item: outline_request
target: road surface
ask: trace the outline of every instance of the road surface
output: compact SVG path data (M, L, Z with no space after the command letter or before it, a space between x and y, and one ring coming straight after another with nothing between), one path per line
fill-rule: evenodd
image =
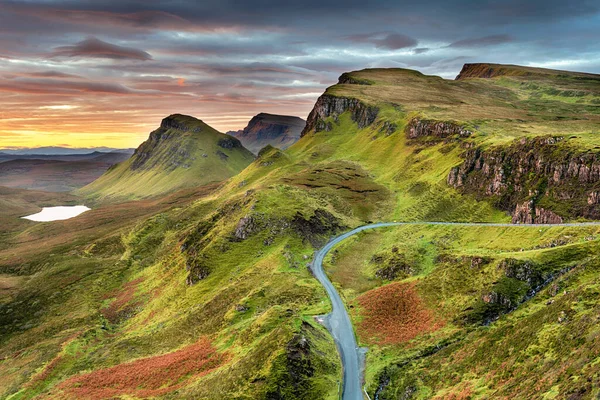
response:
M332 303L332 312L324 318L323 323L332 335L340 354L343 371L342 400L363 400L362 379L362 356L358 347L351 321L341 297L326 275L323 269L323 261L325 256L338 244L348 238L362 231L371 229L394 226L413 225L475 226L505 227L515 228L522 227L568 227L599 226L600 222L569 223L559 224L522 224L500 223L463 223L441 222L391 222L387 223L376 223L362 226L334 238L322 248L316 252L312 266L313 273L324 287Z

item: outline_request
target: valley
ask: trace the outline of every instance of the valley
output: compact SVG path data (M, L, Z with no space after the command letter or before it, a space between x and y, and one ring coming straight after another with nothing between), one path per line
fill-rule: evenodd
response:
M222 134L195 118L178 114L166 117L129 159L112 167L94 182L70 194L38 194L32 202L22 202L28 193L7 188L5 220L10 221L46 206L90 204L92 209L74 218L45 224L19 220L1 233L0 262L0 397L15 399L52 398L87 398L326 399L347 398L391 399L528 397L563 398L593 398L598 395L597 301L598 185L597 129L600 124L600 78L596 75L495 64L467 64L456 81L402 69L370 69L346 73L318 99L297 142L282 150L270 144L253 154L236 138ZM359 382L360 359L349 337L356 335L356 345L366 348L364 382ZM326 328L314 318L332 313ZM336 349L336 341L345 351L341 360Z

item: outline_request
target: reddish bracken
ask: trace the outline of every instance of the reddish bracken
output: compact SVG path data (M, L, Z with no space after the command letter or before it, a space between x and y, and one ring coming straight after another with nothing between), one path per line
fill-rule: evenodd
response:
M414 287L414 284L400 283L393 283L374 289L365 293L357 299L361 309L362 320L358 326L358 332L363 340L383 344L399 344L410 340L421 334L437 330L445 324L441 321L437 320L432 312L424 306Z
M121 290L117 292L112 292L106 295L105 298L115 297L115 300L111 302L109 306L101 310L104 317L112 323L115 323L119 321L123 315L134 309L140 304L134 301L133 301L137 287L143 280L143 278L138 278L125 284Z
M72 377L61 383L58 387L63 393L71 398L84 399L103 399L126 395L143 398L163 395L182 387L188 379L197 378L206 374L222 365L229 358L225 353L217 353L208 339L202 339L197 343L167 354L142 359Z

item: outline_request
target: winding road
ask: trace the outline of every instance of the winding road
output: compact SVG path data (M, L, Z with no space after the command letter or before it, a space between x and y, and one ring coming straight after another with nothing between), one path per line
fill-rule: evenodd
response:
M343 370L343 377L342 400L363 400L362 381L363 356L358 346L350 318L341 297L328 278L323 269L323 261L325 256L338 244L348 238L362 231L378 228L395 226L422 225L467 226L508 227L512 228L525 227L568 227L599 226L600 222L569 223L559 224L522 224L500 223L470 223L436 222L390 222L386 223L377 223L361 226L332 239L322 248L315 253L312 265L312 270L315 276L324 287L332 303L332 312L325 316L322 322L332 335L339 351Z

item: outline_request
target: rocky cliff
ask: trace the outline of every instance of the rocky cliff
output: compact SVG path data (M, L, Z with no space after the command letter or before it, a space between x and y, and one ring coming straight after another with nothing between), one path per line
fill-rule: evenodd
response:
M307 120L306 126L300 135L303 136L310 132L331 131L333 126L330 121L326 122L327 118L332 117L335 122L342 113L347 111L351 113L351 119L361 128L371 125L377 117L379 110L377 107L366 104L355 98L343 97L339 97L328 94L323 94L317 101Z
M429 137L431 138L444 139L454 136L463 137L468 137L472 135L472 132L460 124L448 121L441 121L418 118L413 118L408 123L405 129L405 133L409 139L415 139Z
M450 171L447 180L448 184L465 193L470 193L481 199L490 198L499 208L512 212L514 223L558 223L567 218L585 217L595 219L600 218L600 153L578 149L562 137L545 136L541 137L520 139L506 146L496 146L488 149L476 148L467 150L464 154L464 162Z
M264 147L268 145L281 149L285 149L293 144L300 139L300 134L306 125L306 121L298 117L260 113L252 118L248 124L243 130L226 132L230 135L239 139L243 145L255 154L256 154Z
M529 77L542 76L560 78L576 78L591 79L596 81L600 80L600 75L577 72L546 69L513 65L481 63L475 63L471 64L467 63L463 67L456 79L457 80L463 80L473 78L482 78L486 79L504 76L519 77Z

